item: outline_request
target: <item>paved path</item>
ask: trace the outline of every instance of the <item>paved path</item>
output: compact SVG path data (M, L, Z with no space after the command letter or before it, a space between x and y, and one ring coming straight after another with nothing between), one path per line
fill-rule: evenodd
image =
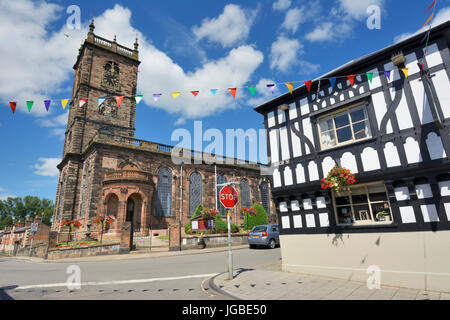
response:
M223 273L212 279L211 287L218 292L232 298L246 300L450 300L450 293L430 292L404 288L382 286L380 290L372 290L368 289L365 283L349 281L281 271L281 262L255 268L244 268L236 270L234 280L228 280L228 273Z

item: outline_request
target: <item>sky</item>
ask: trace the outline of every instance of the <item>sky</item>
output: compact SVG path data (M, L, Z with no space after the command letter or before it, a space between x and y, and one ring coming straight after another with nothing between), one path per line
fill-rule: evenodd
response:
M390 0L347 0L207 1L140 1L63 1L0 0L0 113L0 199L17 196L33 195L54 200L59 176L56 166L61 160L68 111L63 111L59 100L71 97L74 72L73 68L81 43L86 37L90 20L95 19L95 34L111 40L116 36L119 44L132 48L137 36L139 40L139 57L138 94L144 94L144 100L137 106L135 138L174 145L180 141L170 140L175 129L185 129L193 133L194 121L202 121L203 133L208 129L218 129L225 137L227 129L264 129L263 117L253 110L257 106L288 91L283 82L296 82L294 87L300 86L304 80L314 79L352 60L393 44L419 31L430 15L426 11L433 0L398 1ZM432 25L436 25L450 19L450 0L438 0ZM375 11L366 9L374 5L380 9L380 28L368 29L367 21ZM80 27L74 29L73 11L70 5L76 5L80 10ZM9 105L10 100L17 102L17 110L13 115ZM257 86L254 97L247 90L247 86ZM45 109L43 100L52 100L49 112ZM227 88L238 88L235 100ZM32 111L28 111L25 103L34 100ZM271 83L277 84L273 93L265 86ZM253 159L264 163L268 159L263 155ZM154 93L163 93L156 103L152 97ZM182 92L177 99L172 99L171 92ZM192 90L201 91L197 97L190 94ZM210 93L209 89L219 89L215 96ZM245 158L252 158L248 149Z

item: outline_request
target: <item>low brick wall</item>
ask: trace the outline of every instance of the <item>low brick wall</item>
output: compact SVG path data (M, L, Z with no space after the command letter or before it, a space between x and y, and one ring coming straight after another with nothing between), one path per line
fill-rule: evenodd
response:
M54 260L68 258L74 258L90 256L107 255L115 254L119 254L120 244L116 243L117 244L99 245L87 247L73 248L67 248L49 249L47 253L47 260Z
M203 235L206 244L206 248L222 247L226 247L228 244L228 234L216 234L212 235ZM183 236L182 239L182 250L197 249L198 247L198 240L201 236ZM231 242L232 246L235 245L244 245L248 244L248 234L247 233L243 234L231 234Z

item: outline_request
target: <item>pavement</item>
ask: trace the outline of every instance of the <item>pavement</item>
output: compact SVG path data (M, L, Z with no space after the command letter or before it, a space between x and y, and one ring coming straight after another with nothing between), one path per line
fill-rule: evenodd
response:
M450 293L424 291L406 288L383 286L379 289L369 290L365 283L329 278L315 276L281 271L281 261L273 264L252 268L239 269L235 270L233 280L228 280L228 273L223 273L211 278L209 284L212 289L218 293L228 298L238 300L450 300Z

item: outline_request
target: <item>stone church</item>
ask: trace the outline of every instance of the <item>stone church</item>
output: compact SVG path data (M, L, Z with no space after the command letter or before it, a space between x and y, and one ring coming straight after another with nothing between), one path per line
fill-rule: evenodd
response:
M171 158L172 146L135 139L135 122L138 67L140 63L137 39L132 50L120 45L115 40L111 41L94 34L94 22L92 22L86 39L80 48L77 60L74 66L75 74L62 160L58 167L60 171L52 230L59 232L59 242L68 238L67 228L61 228L61 221L65 219L77 219L83 226L75 232L73 239L85 239L87 234L97 238L98 227L92 223L96 216L113 215L117 220L109 226L103 238L120 239L125 223L132 233L147 236L151 230L163 235L169 229L182 230L199 204L212 209L216 206L216 184L235 181L239 196L236 215L232 215L232 223L242 224L243 220L239 213L239 208L260 202L265 208L269 217L269 222L276 222L276 211L271 199L269 178L260 175L260 165L232 159L217 165L197 164L175 165ZM116 96L125 96L123 102L117 107ZM87 103L79 108L79 99L87 99ZM220 213L226 216L224 209L217 200ZM103 104L98 104L98 97L107 97ZM180 232L173 237L180 239Z

